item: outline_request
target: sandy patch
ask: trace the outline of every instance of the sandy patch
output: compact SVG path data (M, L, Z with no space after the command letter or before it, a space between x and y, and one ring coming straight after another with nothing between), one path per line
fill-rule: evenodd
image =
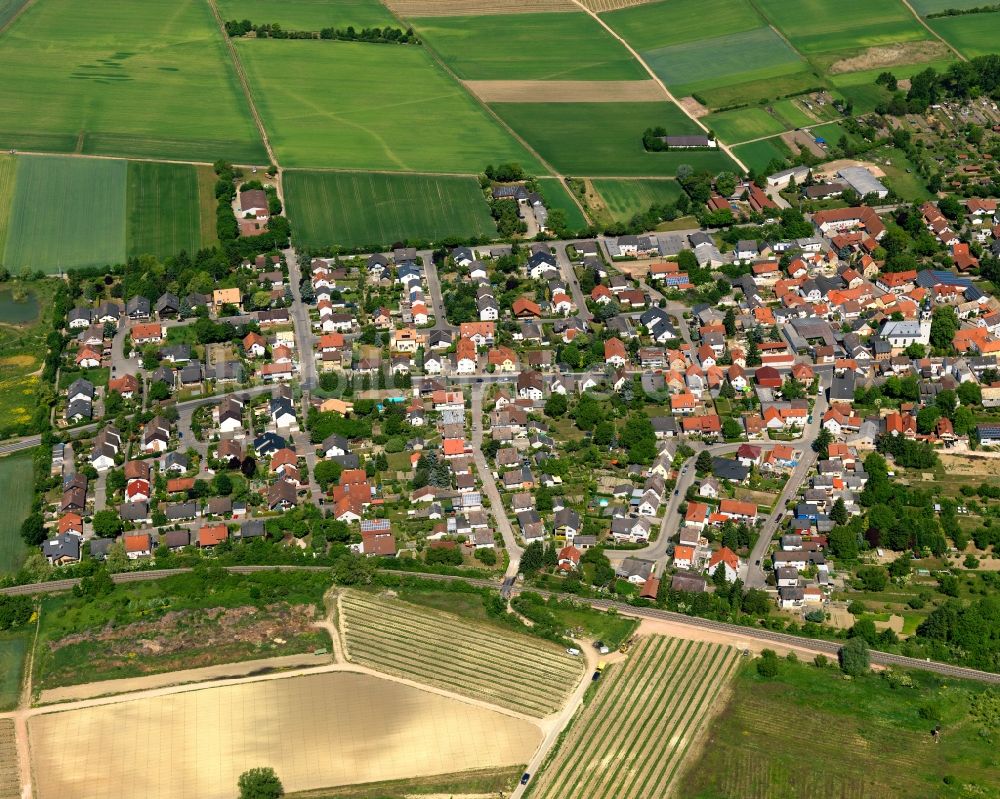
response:
M941 452L940 456L943 468L946 473L955 475L993 477L1000 476L1000 454L996 453L976 451L958 455Z
M544 81L506 80L502 81L465 81L465 86L485 102L554 103L605 102L635 102L664 100L664 94L660 86L653 80L627 81Z
M941 41L918 41L920 42L896 43L871 47L854 56L834 62L828 70L830 74L837 74L932 61L947 57L950 53L949 48Z
M688 97L680 98L677 102L689 115L695 118L701 118L711 113L710 109L698 101L693 97Z
M818 180L835 179L838 171L847 167L865 167L876 177L884 177L885 173L876 163L852 159L839 159L821 165L813 169L814 177Z
M33 716L28 725L38 799L93 796L157 799L232 799L239 774L255 766L274 767L288 792L457 772L472 769L508 766L528 761L542 738L537 725L490 710L383 679L353 673L327 673L205 689Z
M580 12L579 7L569 0L538 0L532 3L526 3L521 0L386 0L386 4L392 12L401 17L461 16L466 15L495 15L525 13L558 12Z

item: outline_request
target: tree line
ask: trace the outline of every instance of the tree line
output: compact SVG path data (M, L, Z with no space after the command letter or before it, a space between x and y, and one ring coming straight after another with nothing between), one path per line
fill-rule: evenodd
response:
M415 34L412 28L402 29L388 26L357 29L352 25L345 28L324 27L318 31L298 30L287 30L277 23L256 24L248 19L231 20L224 23L227 35L232 38L245 37L252 33L258 38L285 39L312 39L350 41L370 43L399 44L410 44L419 45L420 41Z

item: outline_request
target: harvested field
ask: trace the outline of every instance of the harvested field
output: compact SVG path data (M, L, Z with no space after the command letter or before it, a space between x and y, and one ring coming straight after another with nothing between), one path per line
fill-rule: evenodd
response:
M389 598L354 592L345 592L338 597L339 615L349 661L365 664L382 671L434 685L537 717L545 716L559 709L581 676L582 662L565 654L558 646L499 628L471 623L469 619L427 609Z
M690 115L695 118L700 118L712 113L710 109L691 96L679 98L676 103Z
M386 4L393 13L404 18L440 16L487 15L552 12L580 12L579 8L570 0L539 0L535 3L527 4L521 0L386 0Z
M658 0L581 0L582 4L590 10L599 13L633 7L640 5L650 4Z
M206 689L196 689L34 716L28 724L38 799L64 799L68 797L144 797L148 799L232 799L239 774L254 766L273 766L288 792L526 763L542 737L539 729L530 722L371 675L333 672L299 677L268 679Z
M13 719L0 719L0 799L19 799L21 791L15 736L15 725Z
M918 42L896 43L871 47L856 55L836 61L828 69L829 74L837 74L903 65L921 63L946 58L950 55L950 49L941 41L919 41Z
M536 779L535 795L544 799L599 797L606 799L632 799L670 794L692 741L699 735L718 695L732 673L737 660L737 649L724 645L654 636L642 640L625 662L614 665L588 706L574 719L558 751Z
M515 80L507 81L486 81L465 81L465 86L485 102L522 103L632 102L656 101L664 99L663 91L654 80L625 81L547 81Z

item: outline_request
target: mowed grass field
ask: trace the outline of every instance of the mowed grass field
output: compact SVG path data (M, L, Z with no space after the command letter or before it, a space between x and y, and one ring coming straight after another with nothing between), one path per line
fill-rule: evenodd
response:
M836 797L864 797L874 799L950 798L1000 795L1000 780L994 734L980 735L983 724L970 715L970 699L987 686L946 680L925 672L909 673L915 687L895 688L878 674L847 681L836 668L780 662L778 676L770 680L759 677L752 661L739 668L729 703L711 726L699 758L686 769L676 795L681 799L768 799ZM937 722L920 717L922 707L941 717L940 741L934 741L930 733Z
M683 191L675 180L637 180L595 179L592 183L615 221L625 223L637 214L646 212L653 204L662 204L675 201Z
M460 78L468 80L645 80L649 75L626 49L589 16L582 13L551 13L474 16L434 17L411 20L420 37L435 50Z
M3 259L4 266L15 271L26 267L54 274L67 268L121 263L126 254L125 239L126 162L117 160L38 156L19 157L16 185Z
M570 195L568 189L557 178L539 178L539 191L543 198L546 208L550 211L557 209L561 210L566 214L567 224L571 231L582 231L588 227L588 223L579 207Z
M239 40L236 47L248 74L256 102L282 164L287 167L335 167L364 170L419 171L479 174L489 163L518 162L530 173L545 173L540 164L419 47L319 41Z
M899 0L801 0L792 4L785 0L758 0L757 6L770 22L782 31L799 51L807 55L856 51L869 47L897 42L909 42L927 39L930 35L913 17Z
M3 153L0 157L0 263L2 263L14 193L16 185L17 159L13 156Z
M30 513L33 496L32 467L32 454L30 450L0 458L0 494L4 499L4 512L0 520L0 573L14 572L20 567L27 550L20 533L20 525Z
M674 176L679 164L689 164L695 168L719 171L731 167L731 162L725 154L717 151L674 151L662 153L646 152L642 144L642 134L646 128L661 125L673 136L701 132L675 105L665 102L644 103L586 103L540 104L505 103L491 106L510 126L522 136L550 163L563 174L575 176L606 176L621 177Z
M569 656L557 645L494 626L476 623L467 618L371 594L349 591L338 596L339 620L349 659L385 672L434 685L536 717L543 717L559 709L582 676L583 662Z
M218 9L224 20L242 20L247 19L256 24L279 24L286 30L299 30L318 31L327 27L342 29L353 26L357 29L376 27L401 27L399 23L378 0L217 0Z
M164 258L184 250L193 255L200 247L201 238L198 177L195 165L145 162L128 162L127 175L127 209L126 222L127 256L150 254Z
M734 151L739 158L750 167L760 172L766 168L768 163L774 159L782 161L791 155L791 151L780 137L772 137L766 139L734 147Z
M624 663L615 664L597 687L597 693L571 723L554 757L535 778L531 796L537 799L574 799L578 797L600 797L604 799L636 799L670 795L693 739L698 735L721 689L726 685L737 661L737 650L727 646L659 637L644 638Z
M261 161L267 158L208 3L203 0L145 0L141 2L89 2L85 0L39 0L28 7L0 39L0 74L13 77L0 83L0 147L183 159Z
M317 248L333 245L352 247L371 245L382 248L400 241L437 241L448 236L467 238L496 235L496 228L477 180L470 177L440 177L375 173L287 171L284 182L290 217L295 220L293 235L296 245Z
M14 709L18 703L26 656L29 648L29 636L25 633L18 635L3 634L0 638L0 712L4 712Z
M787 126L762 108L756 106L715 113L705 117L701 120L725 142L734 143L765 137L785 131Z
M936 32L968 58L995 53L1000 49L1000 12L992 12L939 18L928 20L928 24ZM951 8L956 6L952 3L946 7Z

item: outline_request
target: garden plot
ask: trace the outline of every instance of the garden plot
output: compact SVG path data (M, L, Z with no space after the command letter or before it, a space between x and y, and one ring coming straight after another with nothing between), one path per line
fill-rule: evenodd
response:
M536 717L548 715L560 708L581 677L582 662L569 656L557 646L499 628L477 625L464 618L387 598L358 592L345 592L337 599L348 659L383 671L437 686Z
M558 751L537 779L535 795L547 799L571 799L588 795L608 799L635 799L669 794L693 740L698 736L721 688L728 680L737 661L737 651L725 645L686 641L657 636L644 639L625 663L614 666L595 697L574 720Z

